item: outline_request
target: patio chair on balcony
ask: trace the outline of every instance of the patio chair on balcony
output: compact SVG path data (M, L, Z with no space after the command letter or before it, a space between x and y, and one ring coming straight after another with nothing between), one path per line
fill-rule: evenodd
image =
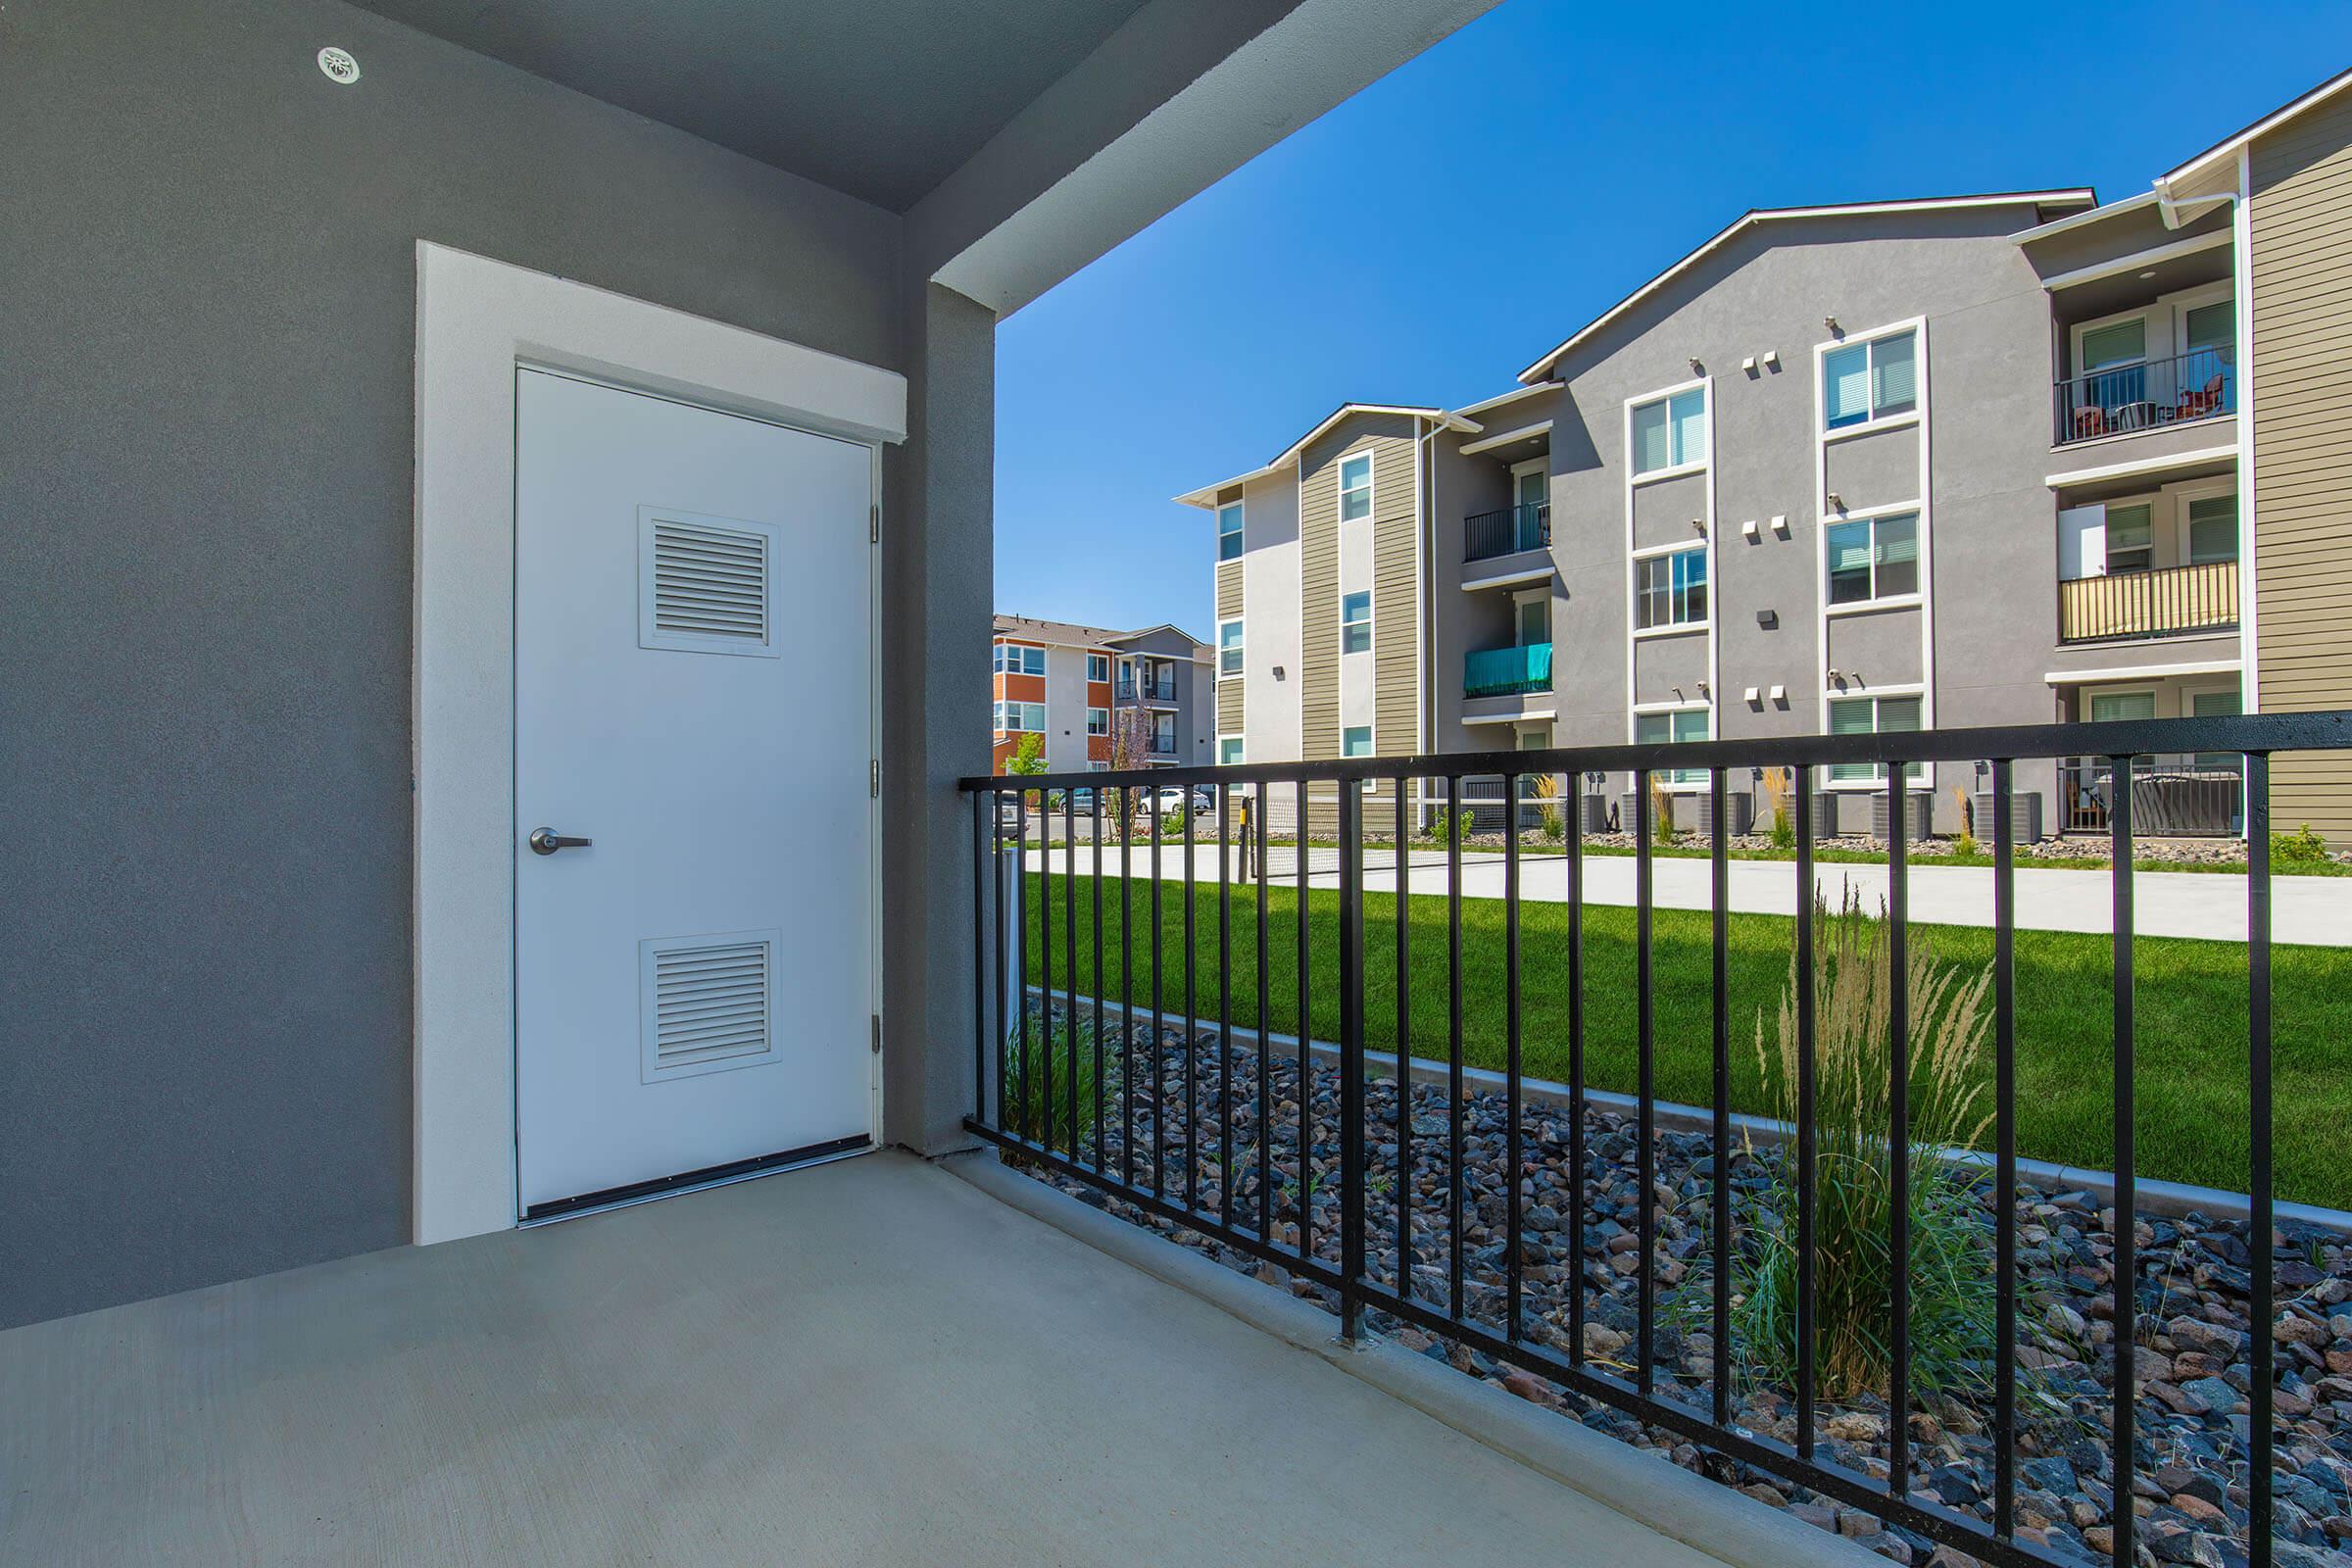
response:
M2225 376L2216 372L2201 388L2183 393L2176 411L2176 419L2183 421L2207 417L2222 411L2225 394Z

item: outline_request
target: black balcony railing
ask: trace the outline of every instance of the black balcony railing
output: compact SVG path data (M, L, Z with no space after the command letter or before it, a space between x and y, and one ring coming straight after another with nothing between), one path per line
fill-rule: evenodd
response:
M2234 559L2060 581L2058 607L2059 641L2075 644L2216 633L2236 628L2240 618L2239 564Z
M2053 1222L2020 1184L2016 833L2017 764L2088 755L2114 771L2145 756L2230 757L2246 834L2247 1242L2236 1263L2250 1412L2221 1437L2232 1513L2253 1568L2271 1565L2278 1295L2273 1162L2271 758L2352 745L2349 711L1626 746L961 781L974 800L973 1133L1014 1160L1279 1268L1333 1299L1348 1340L1375 1314L1538 1377L1767 1476L2003 1568L2080 1562L2080 1546L2043 1536L2020 1494L2049 1489L2028 1461L2103 1438L2114 1468L2062 1501L2103 1515L2118 1564L2176 1525L2140 1520L2133 1506L2171 1451L2134 1436L2144 1352L2175 1285L2137 1254L2133 846L2149 797L2112 791L2103 817L2112 857L2112 1211L2105 1292L2094 1361L2110 1380L2069 1384L2064 1405L2038 1381L2040 1301L2019 1279ZM1692 915L1657 929L1650 780L1669 770L1700 770L1714 820L1724 820L1728 780L1787 767L1796 888L1814 886L1823 768L1875 764L1900 813L1908 763L1988 763L1992 905L1987 1082L1991 1146L1980 1154L1920 1148L1912 1119L1939 988L1911 995L1908 846L1891 839L1872 1029L1882 1043L1871 1126L1827 1119L1859 1056L1834 1054L1815 985L1791 985L1784 1002L1788 1119L1735 1124L1727 840L1711 844L1711 1030L1679 1037L1653 973L1663 943L1689 940ZM1377 918L1395 928L1396 956L1366 966L1367 831L1407 842L1415 804L1538 794L1541 809L1592 773L1629 773L1635 863L1629 1040L1636 1093L1607 1097L1621 1122L1586 1124L1604 1091L1587 1083L1588 992L1622 982L1586 968L1584 834L1575 812L1544 819L1547 864L1565 863L1566 909L1523 935L1525 815L1502 832L1498 934L1481 912L1474 1001L1497 1010L1501 1096L1465 1085L1464 811L1446 812L1437 898L1409 899L1415 857L1383 854ZM1859 1307L1886 1373L1868 1455L1826 1414L1822 1229L1857 1159L1877 1162L1885 1255L1904 1260ZM1964 1171L1993 1299L1968 1402L1914 1379L1914 1269L1955 1267L1948 1246L1921 1250L1916 1184L1932 1169ZM1297 1053L1268 1034L1271 855L1249 855L1248 814L1269 808L1337 846L1294 855ZM1770 1374L1773 1417L1750 1413L1757 1345L1734 1320L1734 1257L1786 1259L1789 1362ZM1439 1018L1446 1057L1413 1061L1431 1102L1370 1076L1368 1011L1393 1000L1399 1050ZM1529 1110L1523 982L1565 990L1565 1026L1535 1043L1566 1071L1540 1118ZM1062 788L1063 860L1005 827L991 803ZM1947 1432L1983 1429L1989 1485L1945 1489ZM1659 1063L1696 1059L1711 1089L1704 1106L1672 1106L1658 1097ZM1214 811L1152 823L1152 805L1168 785L1206 788ZM1792 974L1818 975L1829 952L1810 919L1790 922ZM1091 849L1139 819L1150 848L1130 847L1112 875ZM1471 1199L1466 1138L1510 1176ZM1785 1200L1759 1206L1743 1186L1759 1158ZM1251 1028L1234 1029L1236 976L1255 993ZM1068 791L1091 786L1086 836ZM1106 964L1105 883L1118 906ZM1684 1169L1678 1189L1659 1184L1666 1159ZM1235 968L1236 926L1256 951Z
M1138 702L1176 702L1176 684L1172 676L1158 681L1120 681L1116 689L1116 701L1122 704L1130 704Z
M2056 441L2057 445L2219 416L2235 411L2235 352L2231 345L2197 349L2177 357L2098 369L2058 381L2055 386Z
M2137 831L2148 837L2227 837L2243 831L2245 771L2242 759L2232 752L2137 757L2126 774L2132 799L2130 808ZM2118 771L2112 759L2098 756L2063 759L2058 767L2058 792L2063 829L2071 833L2106 833L2113 827Z
M1551 539L1548 502L1522 503L1505 509L1468 515L1464 518L1465 562L1474 562L1526 551L1548 548Z

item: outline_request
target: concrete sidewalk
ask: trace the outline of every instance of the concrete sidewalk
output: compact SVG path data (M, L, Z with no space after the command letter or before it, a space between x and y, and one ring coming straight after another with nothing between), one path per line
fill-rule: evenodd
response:
M2242 873L2138 872L2133 874L2134 931L2140 935L2244 942L2247 929L2247 879ZM2113 929L2113 881L2108 871L2021 866L2015 872L2017 925L2026 929L2105 934ZM2352 947L2352 878L2277 876L2272 881L2274 942L2282 945ZM1992 869L1913 863L1907 870L1911 919L1920 923L1990 926L1994 917ZM1733 859L1726 867L1733 911L1791 915L1799 905L1792 862ZM1659 908L1701 909L1711 907L1711 866L1704 858L1661 858L1654 860L1654 901ZM1587 855L1583 859L1586 904L1630 906L1635 903L1637 862L1631 856ZM1829 862L1816 865L1817 886L1834 906L1851 890L1874 911L1887 896L1887 866ZM1565 858L1549 847L1521 853L1521 897L1528 901L1565 903L1568 893ZM1500 855L1464 856L1463 897L1501 899L1506 875ZM1447 892L1446 857L1440 851L1409 852L1408 890L1418 896ZM1392 893L1398 882L1391 850L1368 845L1365 887ZM1336 850L1309 850L1310 885L1337 886ZM1211 845L1192 849L1196 881L1214 885L1219 852ZM1272 852L1275 880L1295 886L1297 853L1278 846ZM1175 846L1160 850L1162 880L1182 880L1185 853ZM1125 856L1131 876L1150 876L1151 851L1131 848ZM1092 874L1094 848L1074 848L1080 875ZM1055 875L1068 867L1066 853L1050 851ZM1105 875L1120 873L1116 849L1105 855ZM1033 871L1043 863L1043 853L1031 849L1025 858Z

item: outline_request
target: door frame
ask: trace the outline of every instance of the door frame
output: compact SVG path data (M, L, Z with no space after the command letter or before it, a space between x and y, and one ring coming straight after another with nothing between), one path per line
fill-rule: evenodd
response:
M413 963L414 1073L412 1240L427 1244L517 1225L514 1066L514 451L516 368L526 364L865 445L873 452L874 539L880 534L881 446L906 440L906 379L899 373L423 240L417 245L412 706L414 807ZM872 1011L881 1014L882 937L880 803L870 797ZM876 638L868 672L870 747L878 744L881 713L879 543L868 554L869 613ZM873 1135L880 1137L881 1063L873 1060Z

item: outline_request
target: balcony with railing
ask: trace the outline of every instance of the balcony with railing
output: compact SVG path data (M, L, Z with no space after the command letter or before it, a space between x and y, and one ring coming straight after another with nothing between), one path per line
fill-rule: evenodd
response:
M2209 635L2236 629L2240 614L2238 562L2230 560L2060 580L2057 616L2061 644L2091 644L2148 638Z
M2054 444L2062 445L2138 431L2159 429L2231 415L2235 409L2235 353L2232 345L2200 348L2175 357L2101 368L2056 381L2054 395L2056 421Z
M1140 702L1172 703L1177 701L1176 683L1172 674L1156 679L1136 680L1123 678L1117 684L1115 700L1121 704L1132 704Z
M970 1133L1062 1192L1322 1307L1355 1366L1410 1351L1425 1398L1444 1395L1446 1366L1685 1461L1747 1493L1809 1494L1814 1522L1889 1541L1893 1559L2051 1568L2088 1562L2282 1565L2330 1560L2298 1498L2336 1507L2334 1426L2304 1419L2335 1396L2320 1351L2338 1297L2343 1215L2279 1204L2331 1168L2328 1126L2274 1079L2274 900L2280 943L2312 942L2293 880L2273 877L2271 769L2341 746L2352 713L2272 714L1338 760L1024 780L974 778ZM1817 860L1835 820L1824 773L1875 771L1889 821L1908 814L1913 765L1989 778L1977 820L1986 867L1938 868L1895 833L1875 869ZM2134 781L2100 804L2108 872L2028 868L2017 809L2049 763L2089 754L2088 792L2120 769ZM1787 781L1777 812L1792 863L1742 862L1727 835L1660 848L1653 780L1691 768L1715 822L1759 767ZM1166 780L1206 791L1209 808L1170 829L1062 811L1049 849L996 828L990 798L1087 781L1119 798ZM2142 874L2138 839L2198 817L2243 823L2247 861L2236 877ZM2191 999L2159 933L2178 882L2199 882L2215 980ZM2094 962L2055 954L2050 878L2071 878L2111 914ZM1575 800L1592 775L1631 775L1623 839L1604 857ZM2280 963L2276 1048L2282 1062L2327 1050ZM1839 916L1785 914L1867 868L1886 892ZM2056 1095L2043 1063L2093 1021L2081 1085ZM2178 1124L2150 1111L2186 1078L2220 1109ZM1948 919L1984 934L1964 957L1928 940ZM1535 813L1473 813L1534 794Z
M1464 519L1464 562L1476 562L1549 547L1551 538L1548 502L1534 502L1468 515Z
M1551 690L1552 644L1545 642L1513 647L1470 652L1465 657L1463 691L1466 698L1500 697Z

